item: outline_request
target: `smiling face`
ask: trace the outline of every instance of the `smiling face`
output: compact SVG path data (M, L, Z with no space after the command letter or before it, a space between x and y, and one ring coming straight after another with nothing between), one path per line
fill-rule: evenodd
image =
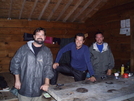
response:
M84 42L84 38L81 36L76 36L75 42L76 46L77 49L81 48Z
M100 33L101 34L96 34L96 37L95 37L97 44L101 45L103 42L104 38L102 34Z
M39 30L41 31L36 32L34 36L34 39L36 43L41 45L42 44L44 43L46 36L45 37L45 32L43 30Z

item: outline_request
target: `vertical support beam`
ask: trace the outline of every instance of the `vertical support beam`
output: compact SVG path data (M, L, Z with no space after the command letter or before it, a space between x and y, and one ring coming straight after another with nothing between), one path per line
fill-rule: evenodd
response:
M131 32L131 58L130 71L133 72L134 72L134 16L131 16L130 18Z

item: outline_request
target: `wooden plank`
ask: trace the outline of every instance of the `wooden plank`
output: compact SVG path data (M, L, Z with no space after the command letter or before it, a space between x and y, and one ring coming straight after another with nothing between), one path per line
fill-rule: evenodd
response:
M38 0L35 0L34 5L31 12L30 13L28 20L31 20L31 17L35 8L37 4Z
M9 72L10 72L9 69L9 64L4 64L6 65L0 65L0 73Z
M56 20L57 22L63 14L70 5L71 4L73 0L69 0L65 7L64 8L61 12Z
M0 58L0 64L2 65L9 64L11 60L11 58L7 57L3 57L5 58Z
M20 11L19 18L20 20L21 18L24 7L25 3L26 0L23 0L22 6Z
M130 66L131 64L130 68L131 72L134 72L134 16L132 16L130 17L131 31L131 63Z
M58 0L57 4L56 5L52 10L49 16L48 15L47 21L50 21L51 18L54 13L59 6L62 0Z
M120 13L121 14L125 12L129 12L127 11L132 10L134 9L133 4L134 6L134 2L132 0L131 2L127 1L129 2L121 5L115 6L114 6L110 8L103 8L103 10L101 10L98 12L93 16L91 17L95 17L95 18L99 16L99 18L101 18L105 17L105 18L112 14L119 14ZM104 15L102 16L99 15Z
M77 17L79 17L80 14L93 2L93 0L89 0L84 6L74 17L71 21L72 22L74 22ZM98 2L99 2L99 1L98 0Z
M42 16L43 15L45 10L49 4L50 2L50 0L47 0L46 4L45 5L40 14L38 18L38 20L40 20Z
M11 14L12 8L13 0L11 0L10 3L10 7L8 15L8 19L11 20Z
M63 19L63 22L67 22L66 21L77 8L82 2L84 0L79 0L79 2L78 0L76 4L66 17Z

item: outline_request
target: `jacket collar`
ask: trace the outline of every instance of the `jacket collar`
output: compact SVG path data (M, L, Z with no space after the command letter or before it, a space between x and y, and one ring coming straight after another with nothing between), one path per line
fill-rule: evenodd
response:
M108 50L108 43L103 42L105 43L103 43L103 48L101 53ZM100 52L97 46L97 45L96 41L94 44L93 42L93 49L99 52Z
M35 41L31 40L33 41L28 41L27 44L31 51L34 53L34 51L32 47L32 43Z

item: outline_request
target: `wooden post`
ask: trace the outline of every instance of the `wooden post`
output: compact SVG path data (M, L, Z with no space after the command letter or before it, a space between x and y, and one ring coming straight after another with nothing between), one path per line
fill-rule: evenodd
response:
M131 31L131 58L130 71L133 72L134 72L134 16L132 16L130 17Z

